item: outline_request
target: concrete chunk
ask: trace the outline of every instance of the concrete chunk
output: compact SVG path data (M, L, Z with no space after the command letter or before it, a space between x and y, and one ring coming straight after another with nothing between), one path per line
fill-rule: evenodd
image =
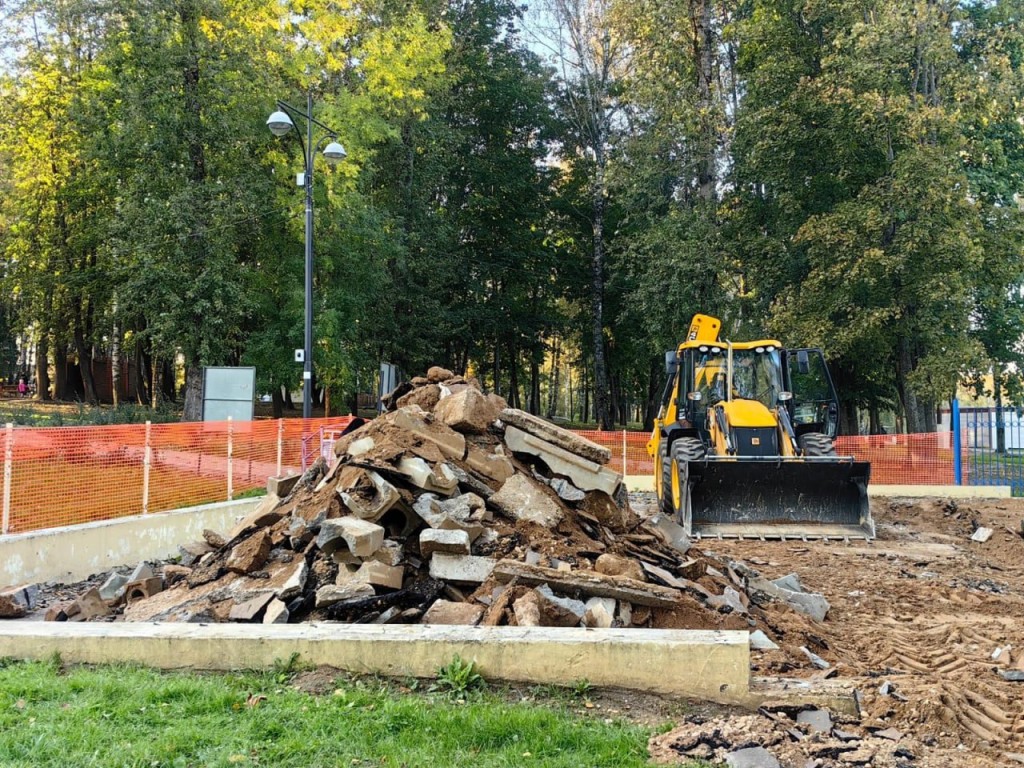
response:
M255 619L273 599L273 593L264 593L242 603L234 605L230 610L228 617L230 621L249 622Z
M597 558L594 568L597 573L612 576L619 576L642 582L646 580L643 568L636 560L611 553L604 553Z
M437 600L425 613L422 620L422 624L459 625L476 625L484 613L484 607L477 604L462 602L455 602L444 600Z
M585 604L586 611L584 617L583 622L585 626L593 628L610 628L613 623L613 619L616 608L616 602L613 598L592 597Z
M383 545L385 531L382 526L354 517L343 517L323 520L316 543L318 548L326 553L332 553L345 544L351 553L359 557L369 557Z
M275 597L266 607L263 619L263 624L287 624L290 617L290 613L285 603Z
M268 494L284 499L290 494L302 476L298 473L294 473L281 476L272 476L267 478L267 490Z
M106 601L114 601L119 599L124 593L124 586L129 582L129 578L125 575L116 571L112 571L107 578L99 588L99 593L102 599Z
M567 451L601 465L609 463L612 451L606 448L538 417L517 409L505 408L500 414L500 420L532 435L534 435Z
M107 604L100 595L98 589L93 588L79 596L75 602L78 608L78 613L82 616L83 620L88 620L105 616L109 614L110 610Z
M396 467L397 471L403 475L414 485L427 491L449 495L457 489L458 481L456 475L446 463L439 463L433 469L423 458L406 456L401 459Z
M781 768L778 759L763 747L750 747L726 754L725 760L727 768Z
M363 563L351 577L353 581L366 583L372 585L394 590L402 589L404 577L404 568L400 566L390 566L376 560L372 560Z
M488 452L477 446L470 444L465 460L466 465L471 469L486 477L501 483L505 482L515 471L511 462L507 457Z
M556 526L563 519L563 511L559 504L552 499L545 493L540 485L523 474L516 474L509 478L498 492L490 498L491 505L513 519L536 523L548 528Z
M299 559L291 573L287 578L283 585L277 593L277 598L282 601L287 601L302 594L308 577L308 567L305 559Z
M758 650L778 650L779 646L775 643L761 630L756 630L750 634L749 642L751 649Z
M387 538L379 549L372 554L371 558L389 566L397 566L401 564L403 556L403 546L398 542Z
M747 592L750 600L762 607L774 600L784 602L796 611L808 616L816 621L824 621L830 606L829 602L822 595L814 593L798 592L783 588L760 577L748 577L746 582Z
M621 475L601 465L562 448L541 438L523 431L515 427L508 426L505 433L506 446L514 452L536 456L542 460L554 474L568 477L576 487L584 491L599 490L613 497L621 484Z
M247 574L257 570L265 563L270 553L272 544L270 534L266 529L262 529L234 547L226 562L226 568L231 571L242 574Z
M428 528L421 531L419 538L420 553L423 558L428 558L435 552L458 555L470 555L470 536L465 530L456 530L432 529Z
M466 451L466 443L463 435L440 423L427 423L426 418L426 413L420 409L413 406L398 409L379 418L411 433L419 438L433 443L439 447L444 454L450 458L461 460L464 456Z
M828 711L819 709L802 711L797 714L797 723L807 725L812 733L823 733L828 734L832 728L832 721Z
M556 596L547 584L536 587L534 591L538 596L542 625L549 626L568 627L577 626L582 620L586 612L585 603L571 598Z
M987 542L993 534L993 529L985 527L979 527L970 538L973 541L981 543Z
M15 619L24 617L27 612L24 606L18 603L12 595L0 595L0 619Z
M338 495L343 505L356 517L375 523L399 501L400 495L397 489L377 473L372 471L361 471L355 483L344 489L338 488Z
M284 512L277 509L281 501L277 496L267 495L260 503L255 510L236 525L229 533L226 538L230 541L236 538L247 530L266 527L274 524L280 520Z
M315 604L317 608L327 607L341 601L357 598L370 597L375 595L374 588L369 584L364 582L348 581L342 584L330 584L320 587L316 593Z
M481 583L486 581L494 567L496 561L487 557L467 555L453 555L437 553L431 558L429 572L432 578L460 583Z
M497 418L499 413L492 402L478 390L470 386L438 401L434 409L435 418L457 431L465 433L484 433Z

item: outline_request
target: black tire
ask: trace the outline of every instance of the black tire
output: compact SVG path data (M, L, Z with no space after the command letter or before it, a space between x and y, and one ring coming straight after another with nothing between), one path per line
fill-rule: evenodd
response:
M815 432L802 435L797 440L803 456L810 457L825 457L838 456L835 447L831 438L823 433L817 433Z
M705 448L699 439L691 437L684 437L676 440L672 446L670 467L675 471L679 471L678 467L691 462L703 460L705 456ZM671 512L676 518L678 522L683 522L684 513L688 506L687 495L689 491L688 484L682 483L682 477L680 473L680 499L678 505L673 497L671 479L668 486L669 490L668 498L671 506Z
M668 444L662 441L659 450L659 459L661 463L662 477L661 484L662 494L660 500L660 509L662 513L670 517L674 514L672 495L672 463L667 454Z

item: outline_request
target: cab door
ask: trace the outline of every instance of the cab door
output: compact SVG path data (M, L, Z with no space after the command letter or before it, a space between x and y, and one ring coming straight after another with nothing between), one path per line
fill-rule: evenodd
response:
M834 439L838 431L839 421L838 399L822 350L814 348L786 350L786 371L789 379L788 386L793 395L790 405L790 415L796 435L814 432L820 432Z

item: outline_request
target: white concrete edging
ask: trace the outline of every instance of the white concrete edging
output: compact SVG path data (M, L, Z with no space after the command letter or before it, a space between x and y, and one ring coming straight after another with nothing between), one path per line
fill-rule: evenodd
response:
M227 532L243 517L250 513L263 498L259 497L190 507L170 511L3 536L0 536L0 586L43 581L74 582L121 565L134 565L143 560L158 560L178 555L178 545L202 538L202 531L207 528L220 532Z
M58 652L64 662L96 664L134 662L165 669L185 668L219 670L266 669L296 653L301 664L325 665L357 673L379 673L391 676L432 677L456 655L475 662L484 679L567 685L585 679L593 685L618 687L739 704L750 702L749 636L746 631L551 628L545 627L488 627L421 625L296 624L292 625L136 623L70 623L18 621L0 624L0 644L9 658L46 659Z

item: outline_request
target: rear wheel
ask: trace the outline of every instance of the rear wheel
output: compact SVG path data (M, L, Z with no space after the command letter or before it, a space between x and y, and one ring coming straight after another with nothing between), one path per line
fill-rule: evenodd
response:
M671 471L671 494L670 499L673 513L683 522L687 509L689 488L688 483L684 480L683 469L688 463L703 460L705 456L705 448L699 439L690 437L676 439L672 446L670 468L674 466L676 471Z
M809 457L825 457L838 456L831 438L823 433L808 433L798 437L798 443L804 456Z

